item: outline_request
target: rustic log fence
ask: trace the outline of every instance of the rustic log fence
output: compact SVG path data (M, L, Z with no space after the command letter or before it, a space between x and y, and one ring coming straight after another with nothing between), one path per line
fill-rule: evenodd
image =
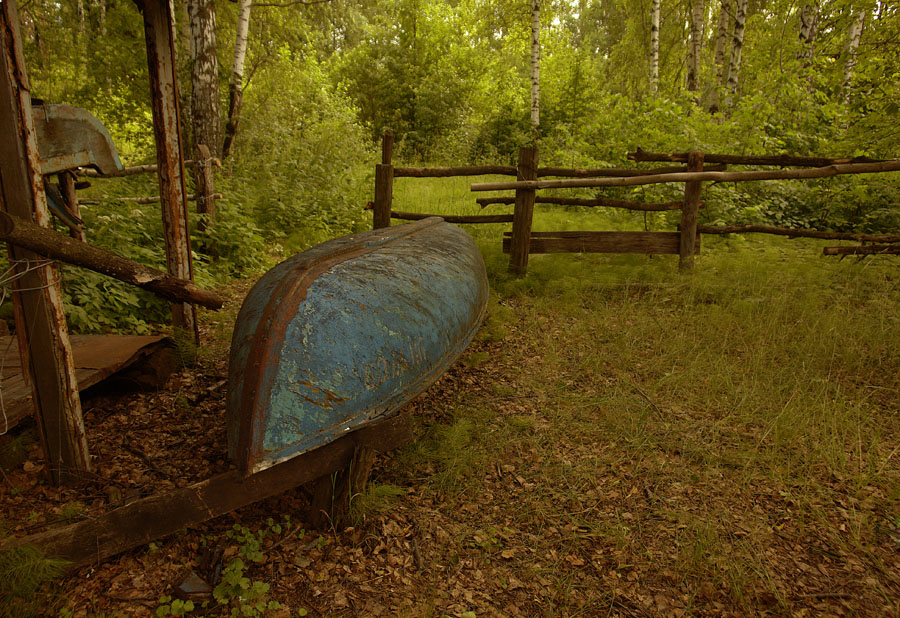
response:
M753 225L708 226L699 224L699 212L705 205L701 198L704 182L740 182L766 180L824 178L838 175L900 171L900 161L864 158L835 158L783 155L743 156L692 151L679 153L654 153L638 149L627 157L636 162L666 162L687 164L649 169L617 168L580 169L538 166L538 153L535 147L521 147L517 166L492 165L430 168L392 166L393 134L386 132L382 144L382 163L376 166L373 227L389 227L391 219L410 220L439 216L452 223L512 223L512 229L503 235L503 251L510 254L509 270L519 275L526 272L529 255L533 253L572 252L678 254L680 271L691 270L700 248L700 234L761 233L787 236L883 243L879 245L865 244L853 247L825 247L824 255L900 254L900 235L837 233ZM415 213L392 210L394 178L458 177L497 175L517 176L515 181L471 184L471 191L515 190L515 195L475 198L482 209L492 205L514 205L513 215L491 215L449 216ZM645 212L682 211L678 232L615 232L609 231L531 232L536 204L618 208ZM635 186L674 182L685 183L683 200L664 202L642 202L601 197L578 198L537 195L539 189ZM803 168L748 171L727 171L727 165L788 167Z

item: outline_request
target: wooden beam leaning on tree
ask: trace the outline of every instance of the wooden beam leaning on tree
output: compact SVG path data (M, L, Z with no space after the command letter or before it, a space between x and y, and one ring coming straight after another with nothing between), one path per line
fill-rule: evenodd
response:
M194 303L212 309L220 309L225 300L215 293L199 287L192 282L174 277L166 273L130 260L113 253L68 237L51 229L42 227L8 213L0 213L0 240L30 250L47 257L90 269L144 289L171 301Z

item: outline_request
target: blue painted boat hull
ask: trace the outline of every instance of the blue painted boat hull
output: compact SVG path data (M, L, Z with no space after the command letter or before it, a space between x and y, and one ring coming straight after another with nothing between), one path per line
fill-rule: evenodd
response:
M254 473L327 443L364 424L393 413L432 384L457 359L477 331L487 306L488 286L483 259L471 238L462 230L436 217L416 222L335 239L290 258L264 275L250 291L239 313L232 342L227 409L229 453L244 474Z

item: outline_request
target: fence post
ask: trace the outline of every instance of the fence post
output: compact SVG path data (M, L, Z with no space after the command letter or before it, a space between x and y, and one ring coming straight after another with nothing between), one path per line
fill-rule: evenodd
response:
M382 147L382 163L376 165L375 186L375 196L373 204L373 229L390 227L392 203L392 198L394 171L391 163L393 150L394 136L391 131L386 131L383 136Z
M527 269L533 214L536 192L532 189L516 189L514 215L510 245L510 256L509 271L517 275L524 275ZM537 146L528 146L520 148L517 172L517 180L536 180L539 156Z
M9 262L15 269L12 283L13 299L22 372L30 386L35 416L50 475L54 483L76 479L91 466L83 422L74 363L63 305L58 272L53 262L36 253L9 244L8 249ZM0 135L7 136L0 139L0 206L6 212L46 228L52 227L40 168L38 148L31 112L31 95L26 74L15 1L0 2Z
M151 107L157 156L157 168L166 250L167 271L179 279L193 280L193 269L187 215L183 152L180 131L180 115L175 64L174 21L171 2L157 1L138 2L143 17L151 93ZM199 344L199 331L195 306L189 303L171 303L173 326L188 331L195 342Z
M693 270L697 231L698 217L702 187L702 181L690 181L685 183L685 192L680 227L679 270L685 272ZM688 155L688 172L703 172L704 152L691 150Z

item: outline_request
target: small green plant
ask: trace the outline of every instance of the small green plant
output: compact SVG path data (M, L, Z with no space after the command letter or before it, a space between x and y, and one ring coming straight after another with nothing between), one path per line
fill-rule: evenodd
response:
M356 525L360 525L369 517L390 507L400 497L407 493L406 489L397 485L372 483L367 486L365 491L351 497L349 508L349 519Z
M171 616L182 616L192 612L195 608L193 600L184 600L170 597L168 594L160 597L158 606L155 612L156 616L161 618Z
M53 580L61 574L68 563L63 560L45 557L41 551L34 547L26 546L0 552L0 614L14 618L29 618L33 616L45 615L47 608L46 600L38 594L42 584Z
M265 611L277 609L281 606L277 601L268 599L270 585L265 582L253 580L247 576L248 563L260 563L265 561L265 554L263 550L265 539L271 535L278 535L291 526L290 517L285 515L282 523L278 523L272 518L268 518L265 525L256 531L236 523L226 536L238 544L239 554L222 571L221 580L213 590L213 595L218 604L230 606L232 616L256 617L264 615Z

